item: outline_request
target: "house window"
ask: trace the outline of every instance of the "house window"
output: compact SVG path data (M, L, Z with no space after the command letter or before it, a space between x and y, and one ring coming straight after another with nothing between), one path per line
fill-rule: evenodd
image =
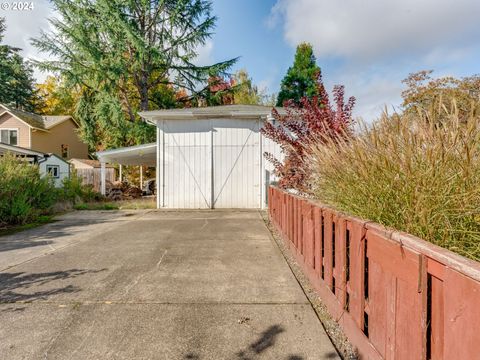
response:
M66 159L69 158L69 148L67 144L62 144L61 147L61 154L62 158Z
M47 173L51 175L54 178L58 178L60 177L59 170L59 166L57 165L47 165L46 167Z
M0 132L0 142L11 145L17 145L18 143L18 130L16 129L1 129Z

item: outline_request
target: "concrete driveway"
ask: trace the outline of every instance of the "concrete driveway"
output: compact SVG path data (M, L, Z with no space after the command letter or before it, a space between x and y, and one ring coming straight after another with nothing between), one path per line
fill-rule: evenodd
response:
M253 359L334 359L338 356L303 292L271 237L257 211L151 211L76 212L60 217L57 222L21 233L0 238L0 359Z

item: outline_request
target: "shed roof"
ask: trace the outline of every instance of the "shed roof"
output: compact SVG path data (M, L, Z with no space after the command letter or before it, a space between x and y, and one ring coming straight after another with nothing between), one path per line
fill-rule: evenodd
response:
M224 105L222 106L215 106L195 108L172 109L148 111L140 112L139 114L148 121L154 122L161 120L177 120L194 119L217 118L248 119L266 117L272 114L272 106L254 105ZM277 111L284 115L285 111L283 107L276 107Z
M68 161L61 157L56 154L52 153L47 153L49 154L46 154L45 158L48 159L54 158L54 157L61 161L70 166L70 163Z
M78 162L83 164L92 168L100 168L101 166L100 162L99 160L85 159L73 158L68 161L71 163L73 163ZM109 167L108 165L107 167Z

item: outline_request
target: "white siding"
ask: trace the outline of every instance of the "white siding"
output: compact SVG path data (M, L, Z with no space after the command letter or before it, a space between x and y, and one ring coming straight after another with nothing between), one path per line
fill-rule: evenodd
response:
M278 179L274 172L274 167L271 162L264 158L263 159L263 163L264 163L263 167L264 185L263 183L264 188L264 192L263 196L264 202L264 207L266 207L268 203L268 188L270 184L275 183ZM284 158L284 155L279 145L271 140L264 137L262 138L263 144L262 142L263 151L271 154L277 159L282 162Z
M261 169L259 139L259 120L226 119L214 119L213 123L214 195L214 208L257 208L261 206L260 179Z
M263 152L271 153L274 156L280 161L283 161L284 157L283 153L279 145L271 140L266 138L263 138ZM273 174L274 170L272 163L265 159L264 160L265 163L264 168L267 180L270 179L270 182L278 180L277 179L277 177Z
M263 151L270 151L276 156L281 156L279 146L262 137L259 132L263 121L256 119L229 119L166 120L158 122L158 161L159 207L176 208L259 208L264 206L268 180L273 178L271 165L263 157Z
M54 166L58 166L59 170L59 178L54 178L54 182L56 187L63 187L63 182L62 184L63 179L68 178L70 174L69 172L70 168L68 163L59 158L55 155L51 155L44 161L39 163L39 169L41 176L47 176L47 166L51 165Z
M211 179L210 175L211 163L211 120L176 120L174 121L164 121L163 134L159 134L164 137L164 176L165 180L164 189L164 206L168 208L211 208Z

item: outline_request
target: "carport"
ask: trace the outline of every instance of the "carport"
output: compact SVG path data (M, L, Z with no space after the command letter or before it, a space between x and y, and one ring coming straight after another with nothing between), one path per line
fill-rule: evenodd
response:
M157 208L207 209L214 208L265 208L267 201L267 188L274 179L272 165L264 159L264 153L269 152L281 160L283 155L280 146L264 137L260 131L265 121L274 121L271 107L255 105L227 105L223 106L148 111L139 113L145 120L157 128L156 143L109 150L97 153L103 169L105 163L124 165L144 165L156 167ZM101 191L105 194L105 178L101 177ZM278 113L284 113L284 108L277 108Z
M106 192L106 179L105 175L106 173L105 169L107 163L112 164L116 164L120 166L120 180L122 177L122 166L127 165L140 166L140 186L142 186L143 180L143 166L156 167L157 147L155 143L150 143L136 146L126 147L103 151L100 151L96 153L101 165L101 192L104 196Z
M40 160L48 157L49 155L44 153L21 147L7 144L3 143L0 143L0 157L7 153L11 153L18 157L24 158L29 162L36 164L38 164Z

